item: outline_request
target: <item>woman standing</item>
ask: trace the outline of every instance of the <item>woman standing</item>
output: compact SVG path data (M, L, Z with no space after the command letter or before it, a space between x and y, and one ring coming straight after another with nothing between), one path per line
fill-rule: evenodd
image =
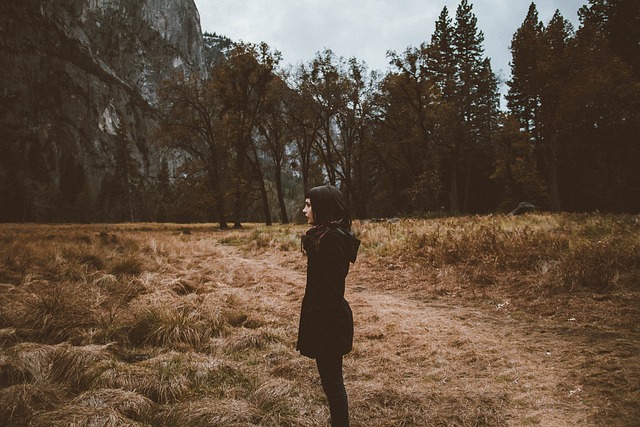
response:
M303 249L307 256L307 276L305 294L302 302L298 338L296 349L303 355L315 359L323 389L327 397L331 414L331 427L349 426L348 403L342 372L343 356L351 351L353 338L353 322L352 313L348 302L344 299L345 281L351 263L355 262L360 242L350 231L351 221L349 212L341 192L335 187L328 185L311 188L305 196L305 206L303 210L308 222L312 226L302 238Z

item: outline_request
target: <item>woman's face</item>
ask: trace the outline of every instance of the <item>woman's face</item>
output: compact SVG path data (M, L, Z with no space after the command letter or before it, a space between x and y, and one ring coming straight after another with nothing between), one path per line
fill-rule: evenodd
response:
M304 213L307 220L308 224L313 224L314 222L313 212L312 210L311 201L308 197L305 200L305 205L303 209L303 213Z

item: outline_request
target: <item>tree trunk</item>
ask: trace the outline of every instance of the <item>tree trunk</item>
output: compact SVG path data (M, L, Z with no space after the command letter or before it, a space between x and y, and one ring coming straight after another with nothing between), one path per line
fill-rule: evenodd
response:
M245 180L244 178L245 160L247 156L248 142L241 139L238 143L235 176L234 212L233 210L234 218L234 224L233 228L237 229L242 228L241 221L242 207L244 198L245 186L244 184Z
M264 175L261 169L256 148L254 144L252 144L252 150L255 157L255 162L250 159L250 163L252 164L256 179L259 185L263 210L265 225L270 226L272 225L272 220L269 205L269 201L268 194L266 188L265 182Z
M464 188L462 208L462 213L469 213L469 202L471 190L471 167L470 163L467 158L464 167L465 167L464 174Z
M265 220L265 225L270 226L272 225L272 219L271 217L267 192L263 177L259 177L259 183L260 189L263 208L263 213Z
M277 164L275 170L275 179L278 201L280 212L280 218L282 224L289 224L289 221L286 209L286 206L284 198L284 194L282 186L281 165Z
M216 169L210 168L209 172L210 180L216 206L217 213L219 225L219 229L227 229L228 225L226 219L226 206L224 192L221 181L219 171Z
M458 181L458 163L456 158L453 158L451 163L450 180L449 198L450 204L450 212L456 215L459 211L459 195L458 190L459 186Z
M557 151L555 147L550 147L550 152L551 150L548 166L548 178L549 192L551 207L552 212L559 212L561 208L559 189L558 179L557 172Z

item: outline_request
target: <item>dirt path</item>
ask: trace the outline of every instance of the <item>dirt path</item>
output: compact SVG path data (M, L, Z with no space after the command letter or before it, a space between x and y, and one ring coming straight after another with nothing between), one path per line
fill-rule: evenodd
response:
M449 420L479 425L497 425L586 426L595 425L592 419L597 390L585 382L582 372L596 349L593 343L576 333L573 320L551 323L546 319L531 319L505 306L486 307L448 299L429 302L395 291L384 290L384 283L366 283L371 275L367 263L361 261L354 266L348 280L347 297L354 311L356 335L354 350L345 360L345 373L355 425L368 425L372 419L386 417L386 425L416 425L433 414L433 420L447 416ZM304 289L304 266L302 257L291 260L291 253L272 252L246 255L232 247L220 245L219 250L230 274L229 282L244 276L244 286L229 288L239 297L255 302L272 321L286 324L292 341L295 335L299 305ZM637 350L637 343L626 342L628 352ZM606 343L599 342L599 349L608 348Z

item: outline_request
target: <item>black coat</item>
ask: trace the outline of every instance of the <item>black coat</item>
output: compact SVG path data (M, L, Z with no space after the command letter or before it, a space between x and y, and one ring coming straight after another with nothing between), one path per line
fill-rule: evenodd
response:
M345 286L345 279L349 270L349 264L355 262L360 241L354 237L352 233L338 227L330 228L321 238L317 246L306 250L308 259L306 287L301 310L298 337L296 348L302 355L312 358L322 355L343 355L351 351L353 339L353 320L351 308L344 298Z

